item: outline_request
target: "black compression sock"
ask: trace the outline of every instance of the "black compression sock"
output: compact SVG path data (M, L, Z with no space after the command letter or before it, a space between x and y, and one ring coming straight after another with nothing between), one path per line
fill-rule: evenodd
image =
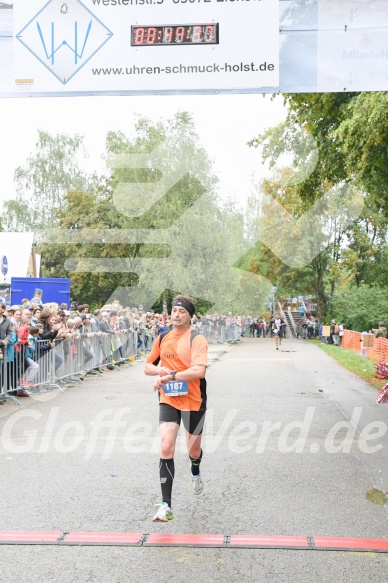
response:
M202 448L201 451L200 455L198 459L193 458L190 456L189 456L191 463L191 471L194 476L199 474L200 470L200 464L202 459L203 453Z
M171 501L172 487L175 473L174 460L173 458L169 459L164 459L160 458L160 480L162 495L162 501L167 503L171 508Z

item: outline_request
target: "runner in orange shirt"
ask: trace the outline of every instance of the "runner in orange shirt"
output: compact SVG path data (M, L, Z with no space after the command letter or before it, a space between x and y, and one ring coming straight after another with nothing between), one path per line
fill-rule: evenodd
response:
M202 455L201 442L206 410L206 374L208 345L204 336L191 328L191 319L195 312L194 302L189 296L179 295L173 299L171 317L172 327L171 331L163 333L156 338L152 349L146 360L144 374L158 376L153 385L153 389L159 392L159 417L161 440L160 475L162 502L153 520L157 522L166 522L172 519L171 498L175 470L174 465L174 457L176 441L181 420L184 425L187 449L191 464L191 489L194 494L199 495L203 490L203 483L200 471Z

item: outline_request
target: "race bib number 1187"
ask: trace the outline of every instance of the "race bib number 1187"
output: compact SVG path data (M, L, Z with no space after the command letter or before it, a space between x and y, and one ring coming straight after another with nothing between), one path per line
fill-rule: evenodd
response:
M161 387L165 394L170 397L179 396L183 396L188 394L188 381L170 381Z

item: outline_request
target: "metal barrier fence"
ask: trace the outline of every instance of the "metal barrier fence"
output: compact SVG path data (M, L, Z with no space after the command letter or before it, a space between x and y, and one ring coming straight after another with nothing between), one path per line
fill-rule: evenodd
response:
M207 340L209 344L213 344L222 343L225 339L225 327L210 324L208 325L203 325L201 332Z
M230 327L221 326L217 325L210 324L208 325L203 325L201 332L206 338L209 344L214 344L227 342L228 343L234 343L239 342L242 332L242 327L237 325Z
M82 382L80 377L87 373L101 375L99 367L119 368L118 365L136 358L138 341L136 332L129 332L119 331L115 334L107 334L101 333L71 337L61 340L51 342L44 340L38 340L35 344L35 350L29 355L27 347L15 342L12 350L4 348L0 364L0 401L11 400L18 405L17 394L20 390L37 391L42 387L62 389L60 385L72 380Z
M154 334L142 332L142 333L138 335L138 340L137 353L138 357L139 357L141 353L145 353L150 351L159 332Z
M239 342L242 334L242 330L241 326L237 325L233 325L235 326L230 326L226 328L226 341L229 343L235 343Z
M207 325L203 325L199 330L206 338L209 344L214 344L227 342L230 343L235 343L239 341L242 334L242 330L241 326L226 327L218 325L209 324ZM150 351L159 333L153 335L142 332L139 336L138 355L143 354Z
M155 335L143 333L138 336L137 332L118 331L114 334L98 333L85 334L51 342L46 340L37 340L33 353L29 353L28 348L16 342L11 350L4 349L0 361L0 402L8 399L18 404L17 393L22 390L34 391L38 392L42 387L62 390L60 386L69 381L81 382L81 377L86 374L101 374L100 367L119 368L118 365L136 358L143 352L150 351L155 340ZM213 324L202 326L202 332L210 344L223 343L236 343L240 341L242 330L241 326L236 325L227 327Z

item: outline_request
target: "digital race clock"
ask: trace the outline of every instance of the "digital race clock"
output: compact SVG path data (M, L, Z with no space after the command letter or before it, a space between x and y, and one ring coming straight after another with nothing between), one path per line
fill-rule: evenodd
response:
M176 45L206 45L219 44L219 23L205 24L158 25L134 26L131 27L131 46Z

